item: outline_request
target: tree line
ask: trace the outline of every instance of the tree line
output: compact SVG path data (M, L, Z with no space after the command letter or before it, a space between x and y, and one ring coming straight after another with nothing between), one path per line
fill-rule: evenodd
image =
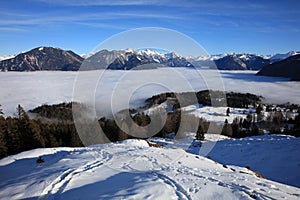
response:
M167 112L164 125L158 113L153 112L154 117L163 128L153 135L150 133L149 135L157 137L165 137L169 134L175 134L179 138L184 136L185 132L191 132L196 133L196 140L204 140L205 133L221 133L230 137L238 138L263 134L262 130L267 130L271 134L285 134L300 137L300 111L299 106L291 105L283 106L279 109L275 106L255 104L260 98L247 94L248 101L240 101L243 95L231 93L231 105L241 105L247 107L249 103L256 107L256 112L247 114L246 118L235 118L231 124L226 119L224 124L217 124L184 112L180 108L175 106L171 112ZM0 158L35 148L68 146L69 147L78 147L83 146L73 121L72 108L72 103L64 103L53 105L42 105L26 113L22 107L18 105L15 116L3 118L3 112L0 105ZM113 142L137 137L126 133L135 132L134 127L124 120L122 124L117 124L115 120L103 117L97 121L109 140ZM130 119L138 126L144 127L151 123L151 117L134 109L129 109ZM174 93L165 93L167 94L158 95L148 99L148 103L153 104L159 104L169 97L173 97ZM289 109L299 109L298 115L293 118L289 113ZM229 108L224 112L224 116L230 116L230 110ZM82 125L88 128L89 124L87 123ZM267 117L263 112L268 112ZM206 95L204 95L203 99L206 99Z
M15 116L11 117L4 118L3 116L0 116L0 158L10 155L18 153L24 151L37 148L52 147L66 146L71 147L75 147L82 146L81 141L77 134L76 129L73 123L65 120L57 121L35 119L31 119L25 111L22 106L18 105Z
M151 107L154 105L160 104L164 102L169 98L173 98L176 99L175 108L177 108L195 104L196 103L201 104L204 106L222 106L226 105L230 107L239 108L247 108L251 106L259 104L262 98L263 97L248 93L226 92L214 90L202 90L204 91L193 92L173 93L175 92L160 93L162 94L155 95L145 101L147 105L146 107ZM179 105L179 97L182 102L187 105ZM190 99L194 99L191 97L196 97L196 102L194 102ZM214 102L214 105L211 103Z

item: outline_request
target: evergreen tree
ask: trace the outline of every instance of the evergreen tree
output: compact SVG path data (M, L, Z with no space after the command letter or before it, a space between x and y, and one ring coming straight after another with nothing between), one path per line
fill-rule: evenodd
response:
M1 107L1 103L0 106L0 115L3 115L4 114L2 108Z
M256 109L256 114L259 115L260 115L263 110L263 108L261 104L259 104Z
M295 118L295 124L294 129L298 129L300 132L300 112Z
M198 129L196 133L196 139L199 140L203 141L205 137L204 136L204 124L202 120L200 120L199 123Z
M235 118L232 123L231 125L232 131L232 137L242 137L241 132L242 119L238 120L238 118Z
M253 118L251 114L247 114L246 119L244 119L242 124L243 128L249 129L251 126L251 125Z
M5 120L4 118L0 116L0 158L4 157L8 155L8 147L7 149L4 133Z
M232 126L227 123L225 123L223 129L222 128L222 133L220 134L225 135L231 137L233 136L233 133Z
M230 114L230 108L228 107L226 111L226 116L229 116Z
M260 135L260 133L259 129L257 125L252 125L251 130L251 135L254 136Z
M7 117L5 121L5 127L3 130L4 137L6 142L6 146L9 154L15 154L19 152L20 152L20 143L18 131L17 126L17 121L15 118Z
M45 143L41 135L40 136L40 132L39 128L35 122L29 118L29 117L22 107L23 106L18 105L17 110L17 121L18 119L17 127L20 145L20 150L22 151L29 150L34 148L45 147Z

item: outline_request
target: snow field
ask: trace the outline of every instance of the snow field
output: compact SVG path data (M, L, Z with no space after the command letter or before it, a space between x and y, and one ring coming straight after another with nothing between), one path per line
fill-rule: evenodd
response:
M92 147L80 148L58 148L45 150L41 149L29 151L0 160L1 177L0 182L0 199L23 199L58 199L103 199L107 198L114 199L251 199L255 197L259 199L298 199L300 195L300 189L294 187L259 178L251 171L243 167L224 166L206 158L188 153L182 149L162 148L149 147L145 140L128 140L123 142L112 144L96 145ZM36 160L40 155L46 161L40 165L36 164Z

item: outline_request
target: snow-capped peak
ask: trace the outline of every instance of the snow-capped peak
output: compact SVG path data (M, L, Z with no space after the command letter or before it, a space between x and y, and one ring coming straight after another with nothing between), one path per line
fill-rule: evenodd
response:
M289 52L281 54L280 53L270 56L269 59L273 62L285 59L291 56L295 55L300 54L300 52L290 51Z
M13 55L7 55L9 56L3 55L5 56L0 56L0 61L5 60L16 57Z

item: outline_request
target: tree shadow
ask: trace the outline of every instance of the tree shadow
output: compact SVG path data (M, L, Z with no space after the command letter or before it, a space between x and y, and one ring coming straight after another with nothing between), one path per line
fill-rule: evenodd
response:
M145 187L152 187L147 183L155 181L158 178L150 173L143 173L139 172L135 173L129 172L122 172L111 176L104 180L89 184L76 188L68 190L61 194L61 199L72 199L76 196L79 200L81 195L85 199L122 199L134 195L140 194L144 191L138 186L143 185L149 185Z

